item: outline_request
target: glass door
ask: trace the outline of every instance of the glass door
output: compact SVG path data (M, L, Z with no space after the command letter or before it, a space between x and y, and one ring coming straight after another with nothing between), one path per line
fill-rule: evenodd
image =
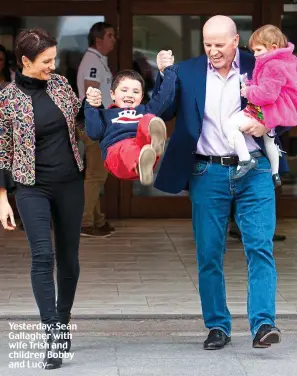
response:
M292 217L296 217L297 209L297 127L292 127L292 129L281 137L283 148L287 153L287 159L289 166L290 172L282 176L282 185L278 199L278 211L281 216ZM290 1L285 1L281 17L281 27L290 42L292 42L295 46L295 54L297 57L297 4Z

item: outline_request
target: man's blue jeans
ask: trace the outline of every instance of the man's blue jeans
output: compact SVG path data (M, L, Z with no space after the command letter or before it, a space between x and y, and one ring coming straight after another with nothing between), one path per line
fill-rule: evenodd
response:
M192 217L197 253L198 265L199 285L204 321L207 328L218 328L224 331L229 336L231 332L231 317L226 302L225 281L223 267L226 248L226 239L231 205L234 201L235 213L235 219L241 231L248 267L248 296L247 307L251 330L253 337L263 323L274 325L275 315L276 283L277 277L273 252L273 237L275 229L275 195L269 160L263 156L258 159L258 168L251 170L242 178L237 180L232 180L236 167L228 167L204 161L198 161L195 165L190 181L190 195L192 203Z

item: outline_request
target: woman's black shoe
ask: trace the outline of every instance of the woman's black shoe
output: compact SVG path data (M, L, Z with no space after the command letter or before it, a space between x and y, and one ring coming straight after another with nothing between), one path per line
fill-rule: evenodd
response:
M59 314L59 311L58 313L59 326L60 334L60 341L62 349L63 352L68 353L70 352L71 346L71 342L72 336L68 328L69 328L69 324L71 319L71 314Z
M61 341L60 336L60 331L55 324L48 330L46 330L47 338L46 350L45 357L43 362L44 366L44 369L49 370L53 369L60 368L62 364L62 360L63 352L62 347L60 341Z
M69 330L63 328L63 325L61 325L60 332L60 337L61 351L68 353L70 352L71 346L71 334Z

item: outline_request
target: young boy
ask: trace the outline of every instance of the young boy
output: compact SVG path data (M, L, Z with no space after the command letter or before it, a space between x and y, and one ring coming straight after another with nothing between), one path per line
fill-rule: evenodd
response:
M159 91L146 105L141 105L144 92L144 80L138 73L132 70L125 70L118 73L113 79L111 86L111 96L115 103L107 109L101 108L101 92L97 89L89 88L87 92L87 98L85 106L85 121L86 131L89 137L94 140L99 140L105 165L109 172L121 179L139 179L143 185L153 184L153 170L159 157L163 154L166 137L166 125L160 117L171 104L175 96L176 66L165 68L163 82Z

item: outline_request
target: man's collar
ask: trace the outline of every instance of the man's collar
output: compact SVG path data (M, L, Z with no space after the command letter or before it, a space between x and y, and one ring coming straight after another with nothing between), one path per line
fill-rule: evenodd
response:
M234 69L238 69L240 65L239 60L240 62L240 55L238 47L236 50L236 53L232 63L232 68ZM213 70L211 71L216 71L216 69L212 64L209 59L209 58L207 59L208 63L208 69Z
M239 50L237 47L236 52L234 59L232 63L232 67L235 68L239 68L240 66L240 55Z
M96 54L97 55L101 58L107 58L107 57L103 55L97 50L91 47L89 47L88 50L89 51Z

